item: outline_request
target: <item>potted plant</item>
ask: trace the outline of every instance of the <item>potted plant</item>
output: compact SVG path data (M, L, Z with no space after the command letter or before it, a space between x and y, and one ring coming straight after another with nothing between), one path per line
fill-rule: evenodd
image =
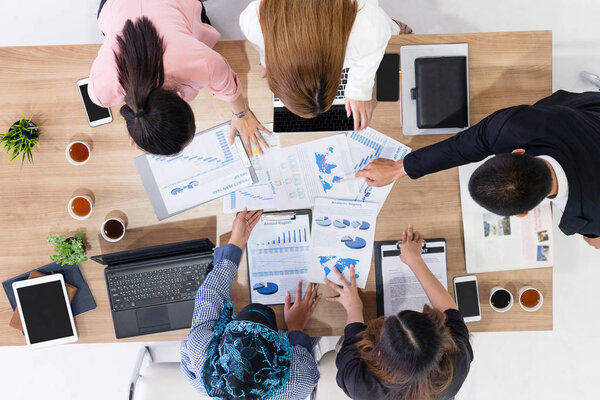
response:
M69 238L64 235L50 234L47 238L47 242L52 243L55 245L54 249L57 254L51 255L50 259L54 262L61 265L73 265L78 264L87 260L85 253L85 245L83 241L83 232L79 232Z
M10 152L10 161L12 165L13 160L20 156L22 157L21 167L22 166L26 158L33 164L33 148L38 145L39 137L42 133L37 125L30 120L22 116L21 120L14 123L9 129L7 133L0 135L0 144L8 154Z

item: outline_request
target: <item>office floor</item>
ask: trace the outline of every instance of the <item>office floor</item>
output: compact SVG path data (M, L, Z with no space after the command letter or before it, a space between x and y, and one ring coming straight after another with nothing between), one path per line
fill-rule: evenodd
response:
M478 333L473 335L474 360L470 374L457 399L597 399L597 361L600 357L600 347L596 345L600 326L596 304L598 283L600 279L600 252L590 248L578 237L566 237L557 231L554 275L554 331L533 333ZM553 29L553 88L576 91L593 90L592 86L580 80L577 73L582 70L600 73L600 26L597 21L600 10L600 2L593 0L574 0L567 2L559 0L506 0L502 2L486 0L380 0L380 4L395 18L407 23L418 33L434 33ZM0 347L0 398L15 400L40 398L49 399L123 399L127 394L129 381L140 343L73 345L35 351L20 347ZM95 21L98 0L65 1L20 0L0 3L0 13L4 18L0 28L0 46L99 43L102 39ZM240 39L241 35L237 23L237 16L249 0L209 0L206 9L214 24L223 34L223 39ZM555 214L556 225L561 216ZM0 73L8 73L3 70L0 60Z

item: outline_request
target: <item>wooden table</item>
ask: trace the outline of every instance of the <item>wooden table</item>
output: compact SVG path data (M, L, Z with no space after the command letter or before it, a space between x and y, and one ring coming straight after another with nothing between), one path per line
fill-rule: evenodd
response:
M41 146L35 153L35 165L9 166L6 155L0 156L0 216L1 224L0 281L48 263L53 247L44 240L49 233L86 232L88 255L204 237L224 244L233 216L222 214L222 203L219 199L158 223L132 161L141 152L129 147L126 127L117 107L112 107L114 123L94 128L88 127L75 82L86 76L98 49L97 45L17 47L0 48L0 125L5 129L23 114L42 126ZM388 52L399 52L399 45L469 42L470 60L471 124L502 107L533 102L551 93L551 31L533 32L398 36L391 39ZM453 276L465 274L464 253L457 170L453 169L412 181L408 179L398 181L378 217L376 240L396 240L409 222L428 237L446 237L448 246L448 281L451 288ZM472 331L534 330L552 330L552 268L479 274L483 320L469 325ZM219 42L216 47L238 73L251 107L261 121L268 122L272 119L271 97L265 80L258 78L258 55L247 41ZM96 309L75 317L81 342L111 342L115 340L102 266L87 260L81 268L98 305ZM537 313L524 313L517 304L505 314L491 312L487 299L491 286L506 283L513 289L530 282L543 291L545 303ZM399 103L378 103L375 108L372 127L397 139L416 149L441 140L446 136L402 136ZM310 335L340 335L345 323L345 314L340 306L322 301L307 327ZM228 107L204 90L192 104L200 131L230 119ZM106 215L117 212L127 214L128 233L120 243L110 244L100 238L99 228ZM67 214L67 203L73 193L92 192L95 199L93 215L85 221L76 221ZM12 312L5 296L0 294L0 345L21 345L25 342L21 333L7 326ZM93 144L91 160L84 166L72 166L65 160L64 149L72 139L84 139ZM239 309L248 302L246 265L243 261L231 290ZM362 292L367 320L375 317L375 282L372 268L366 289ZM124 341L177 340L186 338L186 329L128 339ZM284 146L325 136L312 134L294 134L281 137ZM282 308L275 306L279 322L283 327ZM322 288L323 294L331 294L329 288Z

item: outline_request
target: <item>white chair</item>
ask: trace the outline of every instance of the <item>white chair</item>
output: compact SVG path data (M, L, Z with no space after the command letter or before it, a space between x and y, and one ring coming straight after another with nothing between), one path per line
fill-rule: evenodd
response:
M164 362L155 362L149 347L145 346L140 351L136 364L130 386L129 400L165 400L169 399L186 400L194 400L211 399L208 397L200 395L182 373L180 363L172 361Z

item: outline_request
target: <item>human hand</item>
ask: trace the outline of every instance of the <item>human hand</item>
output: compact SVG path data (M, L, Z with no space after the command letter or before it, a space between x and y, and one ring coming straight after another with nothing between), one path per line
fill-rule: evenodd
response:
M600 249L600 237L594 238L590 238L583 236L583 239L591 246L597 249Z
M259 77L261 78L265 78L266 76L266 68L261 65L263 64L259 64Z
M347 313L347 324L354 322L364 322L363 311L363 304L358 292L355 269L354 265L351 265L350 270L351 277L349 284L336 266L332 270L343 284L340 286L325 278L325 283L339 294L334 297L329 297L325 300L332 302L337 302L343 306Z
M299 280L298 283L295 301L293 305L291 305L291 295L288 290L286 293L284 308L284 319L289 332L296 330L302 332L321 298L321 295L316 296L319 285L317 284L309 283L304 297L302 297L302 280Z
M263 210L249 211L245 208L242 212L238 212L232 226L232 232L229 243L235 245L241 249L244 248L252 230L258 222L262 214Z
M380 158L369 163L366 167L355 174L356 177L361 177L365 178L366 182L369 186L374 186L378 187L385 186L396 180L406 176L406 173L403 168L403 160L396 161Z
M402 242L400 248L401 252L400 257L403 263L407 264L411 268L420 260L422 260L422 247L423 239L418 232L413 232L413 227L409 223L407 230L402 235Z
M264 154L262 147L269 148L268 144L260 132L261 131L269 135L273 134L263 126L256 118L250 109L248 108L245 116L240 118L234 116L232 117L230 134L230 145L234 142L236 131L240 133L249 156L252 157L252 149L257 150L260 154Z
M345 106L347 113L348 118L352 115L354 116L354 130L359 131L366 128L370 121L372 117L373 108L371 100L367 101L362 101L345 98Z

